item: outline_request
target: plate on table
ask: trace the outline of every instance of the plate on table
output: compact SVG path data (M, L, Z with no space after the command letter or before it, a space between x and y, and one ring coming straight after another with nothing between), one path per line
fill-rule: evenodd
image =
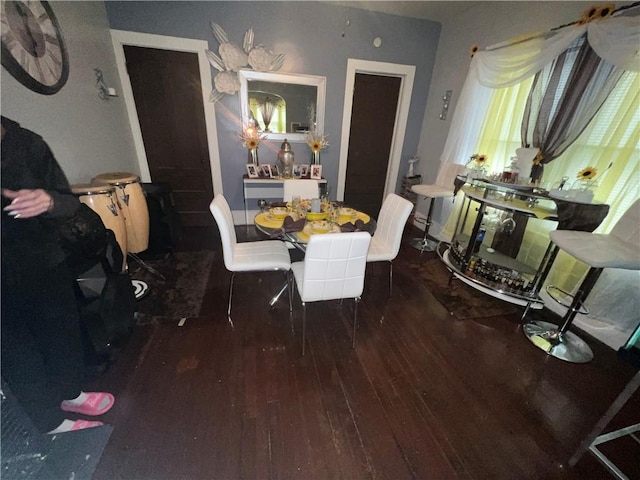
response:
M371 219L370 216L363 212L357 211L353 211L355 212L353 216L339 216L338 221L338 225L343 225L346 223L355 223L356 220L362 220L365 224L369 223Z
M341 207L340 209L339 207L338 215L341 217L351 217L355 216L357 211L355 209L346 207Z
M269 213L273 218L280 219L284 219L284 217L286 217L288 213L288 209L285 207L274 207L270 208Z
M317 220L319 221L315 221L309 222L309 224L311 229L311 233L328 233L331 228L331 223L325 220Z
M259 213L255 218L255 223L263 227L270 228L278 228L282 227L283 219L281 218L277 218L273 217L270 213Z

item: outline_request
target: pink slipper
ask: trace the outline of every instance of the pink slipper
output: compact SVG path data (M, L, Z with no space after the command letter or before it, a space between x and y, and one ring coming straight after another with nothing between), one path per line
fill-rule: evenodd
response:
M55 435L79 430L102 426L105 425L101 422L97 421L77 420L73 421L71 420L65 419L57 428L47 433L51 435Z
M104 425L103 422L97 421L76 420L70 430L70 431L74 431L79 430L90 428L102 426Z
M75 404L67 400L63 401L60 408L64 411L78 413L91 416L96 416L104 414L111 409L115 402L115 398L112 394L104 392L87 392L88 398L81 404Z

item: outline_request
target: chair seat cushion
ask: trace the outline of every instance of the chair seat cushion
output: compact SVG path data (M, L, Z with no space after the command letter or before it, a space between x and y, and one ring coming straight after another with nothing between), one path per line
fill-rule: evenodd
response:
M288 249L282 241L276 240L263 241L238 243L234 246L233 255L233 265L227 265L228 270L236 272L266 270L289 270L291 263Z
M616 268L632 270L640 270L640 246L636 245L609 234L596 234L585 232L566 230L557 230L550 232L550 239L559 247L577 259L592 267L599 268Z
M421 196L432 198L436 198L453 196L453 187L447 188L438 185L432 184L419 184L411 187L411 190L415 193Z
M371 241L367 255L367 262L388 261L393 260L396 256L392 245L390 245L381 241L374 236Z

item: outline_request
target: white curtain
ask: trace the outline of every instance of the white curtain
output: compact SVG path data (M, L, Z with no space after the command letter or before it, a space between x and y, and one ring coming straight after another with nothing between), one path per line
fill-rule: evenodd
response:
M464 164L472 153L468 149L473 148L480 133L493 90L514 85L534 75L566 49L579 37L586 32L589 43L598 56L617 67L632 71L640 71L640 16L629 17L619 16L580 25L571 25L550 33L514 42L504 42L477 53L473 58L453 116L450 131L441 158L441 165L448 162ZM601 320L620 328L620 318L630 319L629 324L637 323L638 316L631 301L626 304L625 311L621 312L619 301L598 291L605 286L600 281L592 293L599 303L607 298L612 298L613 305L600 305L599 312L616 312ZM623 283L632 290L625 293L637 296L638 290L637 282ZM442 231L447 236L451 236L451 219Z
M441 157L441 162L465 163L472 152L467 151L477 140L484 119L493 89L511 86L532 76L568 48L571 43L586 32L589 44L599 56L617 67L632 71L640 71L640 16L634 17L615 17L582 25L570 25L550 34L546 37L538 36L512 44L507 42L477 53L472 59L469 72L464 84L453 116L449 135Z

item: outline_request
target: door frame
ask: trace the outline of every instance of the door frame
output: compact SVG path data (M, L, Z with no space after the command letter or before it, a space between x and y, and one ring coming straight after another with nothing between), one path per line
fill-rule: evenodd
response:
M124 50L124 45L193 53L197 53L198 59L208 145L212 182L214 194L223 193L223 187L219 152L217 140L217 129L214 103L208 101L212 83L211 70L205 51L209 48L208 41L110 29L112 43L126 107L136 152L142 182L150 182L151 178L149 166L130 80L126 67L126 62Z
M356 74L361 73L374 75L399 77L401 82L393 134L385 183L384 195L382 201L390 193L394 193L396 188L410 105L413 85L415 76L415 66L362 60L349 58L347 64L341 140L337 189L337 200L343 201L345 192L347 165L353 96Z

